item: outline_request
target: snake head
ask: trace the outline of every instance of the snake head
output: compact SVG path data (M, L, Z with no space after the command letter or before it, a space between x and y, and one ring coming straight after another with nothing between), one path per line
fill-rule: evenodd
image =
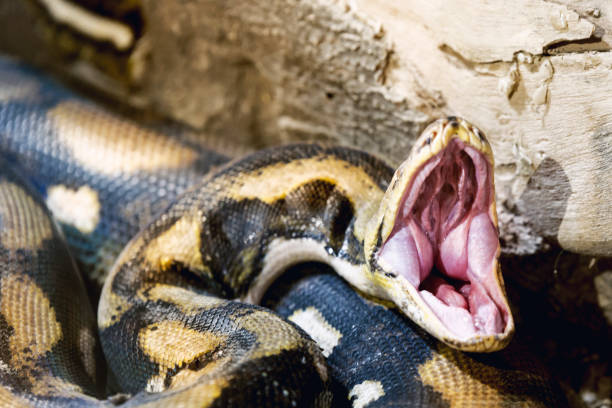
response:
M494 190L493 157L491 148L482 132L464 120L452 117L435 121L426 128L415 144L409 158L397 169L383 198L376 218L372 219L365 243L365 251L372 280L386 298L390 299L409 317L435 337L454 348L466 351L491 352L505 347L512 337L514 324L506 296L499 263L500 248Z

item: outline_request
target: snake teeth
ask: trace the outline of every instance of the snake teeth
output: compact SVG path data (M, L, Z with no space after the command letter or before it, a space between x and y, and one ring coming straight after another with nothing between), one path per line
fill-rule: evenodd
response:
M504 345L513 331L513 321L503 288L498 262L500 250L495 209L492 154L483 133L462 119L448 118L431 124L416 144L408 165L403 165L394 178L400 180L391 186L406 186L387 205L396 207L394 220L388 228L390 232L375 255L375 261L388 275L398 276L410 285L410 295L420 308L420 318L433 334L442 340L450 339L459 348L482 351L491 351ZM491 337L505 339L501 342L484 340Z

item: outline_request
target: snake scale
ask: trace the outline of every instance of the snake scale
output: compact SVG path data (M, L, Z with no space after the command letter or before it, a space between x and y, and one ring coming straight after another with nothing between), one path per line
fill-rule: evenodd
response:
M482 133L461 119L451 118L434 123L416 142L411 156L396 172L371 155L350 148L312 144L272 148L233 161L207 148L202 141L172 126L142 126L87 102L28 67L6 60L0 61L0 403L4 406L355 406L565 406L566 400L545 371L515 342L501 352L477 355L456 350L493 351L508 345L514 326L501 280L490 149ZM263 298L277 313L255 304Z

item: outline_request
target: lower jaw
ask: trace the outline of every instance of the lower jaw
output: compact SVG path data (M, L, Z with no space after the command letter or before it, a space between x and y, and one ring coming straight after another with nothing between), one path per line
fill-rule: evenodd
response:
M459 335L454 331L438 317L426 299L428 295L424 295L413 286L405 282L404 288L410 287L409 291L413 300L406 302L405 294L401 290L393 293L388 299L399 306L403 313L415 322L433 337L452 348L466 352L488 353L498 351L504 348L510 341L514 332L514 324L511 314L506 317L503 332L488 334L474 330L463 330L464 335ZM469 328L473 317L465 315L463 323ZM462 322L456 318L455 322L460 326ZM435 300L432 302L441 301L430 294Z

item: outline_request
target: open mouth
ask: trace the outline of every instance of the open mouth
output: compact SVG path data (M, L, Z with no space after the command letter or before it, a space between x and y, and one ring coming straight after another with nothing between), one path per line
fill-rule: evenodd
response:
M403 194L392 232L378 253L378 261L380 265L406 279L418 292L424 301L450 332L460 339L468 339L475 336L489 336L503 333L510 317L501 287L497 279L497 258L499 242L496 226L488 213L494 196L491 165L481 152L458 139L452 139L444 149L423 164Z

